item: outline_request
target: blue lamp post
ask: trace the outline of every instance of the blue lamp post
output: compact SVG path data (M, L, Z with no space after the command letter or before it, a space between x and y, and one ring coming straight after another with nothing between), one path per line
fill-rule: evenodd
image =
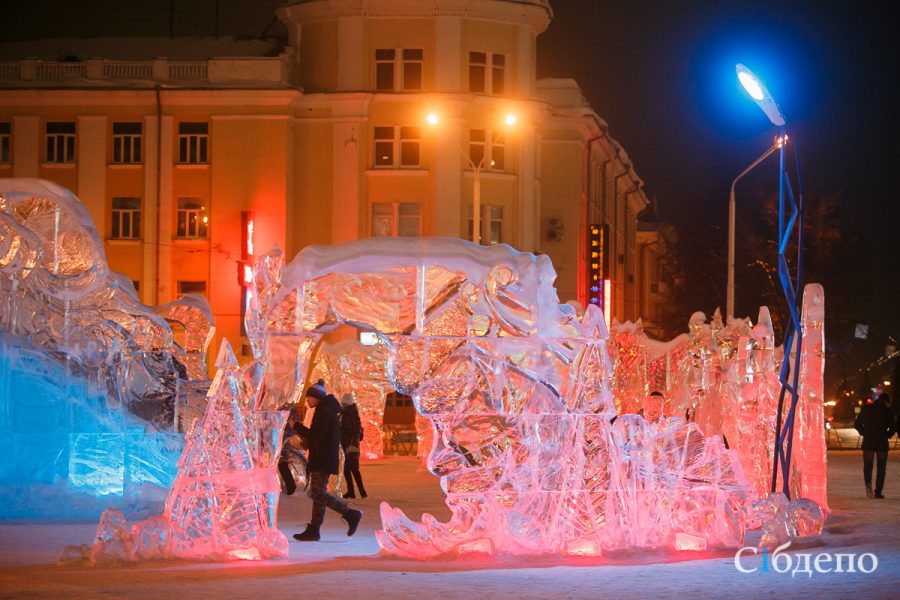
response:
M785 118L774 99L760 79L741 63L736 68L737 76L744 88L766 115L774 126L779 127L779 164L778 275L789 313L789 319L785 328L783 345L784 357L779 375L781 390L779 394L771 489L773 493L777 489L779 470L781 474L783 492L790 500L790 465L795 417L799 394L799 375L801 360L802 333L798 300L803 283L803 206L802 179L798 152L796 158L798 193L796 202L790 178L785 165L785 150L787 138L785 131ZM795 234L797 239L796 262L793 273L787 261L788 245ZM785 398L789 397L789 406L785 414Z

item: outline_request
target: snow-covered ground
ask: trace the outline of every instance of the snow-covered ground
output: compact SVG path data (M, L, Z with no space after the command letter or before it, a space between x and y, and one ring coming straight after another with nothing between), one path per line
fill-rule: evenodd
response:
M754 573L740 573L735 567L733 554L642 554L598 560L576 560L564 558L496 558L414 561L380 555L373 533L379 527L378 504L382 499L402 508L413 519L428 511L444 521L449 517L436 479L421 470L413 457L388 457L383 462L363 464L362 469L370 497L355 504L366 512L359 533L348 539L343 521L329 511L320 543L291 542L289 558L279 561L222 564L150 563L121 567L65 567L55 564L64 545L91 543L97 523L61 524L9 522L0 524L0 597L93 598L162 598L173 600L204 598L352 598L360 600L423 598L476 600L483 598L619 598L838 598L900 598L900 465L889 463L885 500L866 499L862 482L861 451L833 451L829 453L829 500L832 512L820 545L792 550L793 558L800 554L875 553L879 562L874 572L796 574L762 571L762 558L750 556L741 562L747 568L758 568ZM301 529L309 514L309 502L304 496L282 496L278 525L289 535Z

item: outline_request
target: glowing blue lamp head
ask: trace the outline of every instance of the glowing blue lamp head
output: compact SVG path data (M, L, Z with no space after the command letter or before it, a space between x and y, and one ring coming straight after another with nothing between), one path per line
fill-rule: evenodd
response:
M737 76L743 87L759 106L774 125L780 127L785 125L785 119L777 104L762 82L755 74L742 64L737 64L736 67Z

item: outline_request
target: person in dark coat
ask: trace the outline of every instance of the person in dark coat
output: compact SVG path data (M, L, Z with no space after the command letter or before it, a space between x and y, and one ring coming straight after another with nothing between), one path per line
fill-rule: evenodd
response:
M296 490L296 482L290 464L292 460L299 461L305 467L306 460L302 452L302 445L300 435L300 429L301 421L298 409L300 405L296 405L291 409L289 418L283 433L282 450L278 465L278 470L283 481L285 493L291 496Z
M340 426L339 419L340 406L334 396L326 393L324 381L320 379L317 383L310 387L306 393L307 405L315 411L309 428L300 424L298 428L300 433L305 439L308 450L307 466L309 478L308 496L313 502L311 521L303 532L292 536L298 541L318 541L320 537L320 528L324 521L326 507L338 512L348 524L348 537L356 532L363 512L348 507L344 502L327 492L327 484L330 474L338 474L339 462Z
M341 399L341 423L340 428L341 446L344 452L344 467L343 472L348 491L344 494L343 498L355 498L354 477L362 499L367 496L359 468L360 454L360 448L362 437L362 426L357 406L351 394L344 394Z
M862 445L864 461L864 477L866 488L866 492L869 498L885 498L882 493L884 484L887 458L889 446L888 441L895 431L894 417L890 408L890 396L886 393L882 393L870 404L865 405L855 420L854 426L863 438ZM873 463L877 457L877 471L874 492L871 484Z

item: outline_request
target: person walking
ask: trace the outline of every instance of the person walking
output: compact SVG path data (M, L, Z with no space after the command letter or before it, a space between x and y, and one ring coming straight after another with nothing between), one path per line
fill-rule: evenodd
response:
M347 486L347 492L343 495L343 499L355 498L354 478L359 489L361 498L366 498L367 496L359 468L361 442L363 437L361 421L356 403L351 394L344 394L341 399L340 428L341 446L344 452L344 466L343 473Z
M863 438L862 444L864 463L864 477L867 497L880 499L884 498L883 491L888 451L889 447L888 440L893 434L895 429L893 414L890 408L890 396L886 393L882 393L869 404L865 405L855 420L854 426ZM873 462L877 457L877 471L874 492L872 486L872 478Z
M335 397L326 393L324 381L320 379L306 391L306 399L308 406L315 410L310 426L298 425L299 433L305 437L309 453L307 465L309 480L307 495L313 501L311 521L303 532L292 536L299 541L318 541L320 537L320 528L324 521L326 507L338 512L348 524L348 537L356 532L362 517L362 512L348 507L343 501L328 493L326 488L329 476L338 473L339 458L340 428L339 417L340 407Z

